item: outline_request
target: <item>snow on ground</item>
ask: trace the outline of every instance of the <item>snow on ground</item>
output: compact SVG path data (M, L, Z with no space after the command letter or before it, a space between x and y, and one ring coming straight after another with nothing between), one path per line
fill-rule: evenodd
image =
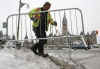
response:
M83 65L79 68L74 68L77 69L100 69L100 61L99 63L100 59L100 48L95 49L94 47L93 49L89 50L68 50L68 49L61 51L55 52L54 50L53 52L49 51L51 53L49 54L56 57L60 57L59 60L63 60L67 62L71 62L72 61L74 63L73 61L75 61L76 64L81 65L79 64ZM72 60L70 60L71 57ZM69 52L70 52L70 53L69 54ZM70 56L69 57L69 55L70 55ZM84 67L83 68L83 66L84 66Z
M51 50L50 52L50 50L46 52L49 52L49 55L54 56L57 58L59 58L59 60L63 60L67 62L69 62L70 58L72 58L74 60L79 60L91 57L95 56L96 55L92 53L88 53L88 51L84 50L75 50L69 49L71 50L67 49L63 49L65 50L59 50L57 51L58 50L54 51Z
M8 49L7 48L0 50L0 69L59 69L59 66L57 66L47 58L43 58L35 55L30 51L26 51L26 52L23 50L17 50L13 48L9 49L11 48Z
M80 61L80 63L84 65L86 68L87 69L100 69L100 48L94 48L96 49L92 49L88 52L92 52L94 55L94 56L84 60Z
M50 60L51 59L41 57L36 55L28 49L22 48L19 50L18 50L14 48L3 48L5 49L0 49L0 69L60 69L60 67L58 66ZM49 53L49 55L58 58L56 59L62 60L69 63L70 61L71 63L70 57L73 61L74 60L78 63L84 65L86 69L100 69L100 58L99 53L100 55L100 49L98 48L99 49L85 50L74 50L70 49L58 50L47 50L44 52ZM77 69L83 69L81 68L74 68Z
M98 57L91 58L87 60L86 60L79 62L82 63L86 68L87 69L100 69L100 56Z

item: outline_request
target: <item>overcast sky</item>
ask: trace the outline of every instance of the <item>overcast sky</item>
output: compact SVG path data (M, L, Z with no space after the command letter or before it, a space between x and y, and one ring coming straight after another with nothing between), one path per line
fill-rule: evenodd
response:
M67 8L78 8L82 9L84 17L85 31L99 30L100 32L100 26L99 22L100 24L100 18L99 20L100 16L100 0L21 0L24 2L29 4L30 6L30 8L26 8L26 7L25 5L22 9L22 12L28 12L30 9L41 6L45 3L43 2L50 1L52 5L52 6L50 10L56 9L60 9L64 8L62 9ZM1 31L2 23L2 22L6 21L7 16L14 13L18 13L18 8L19 0L1 0L0 3L0 29Z

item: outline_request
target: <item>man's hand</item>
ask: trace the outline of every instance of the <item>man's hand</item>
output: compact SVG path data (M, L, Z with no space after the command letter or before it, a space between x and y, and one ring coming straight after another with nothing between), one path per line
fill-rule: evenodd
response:
M33 17L31 19L32 21L37 22L38 19Z
M31 20L34 21L34 17L32 17Z
M57 22L55 21L54 20L54 25L57 26Z

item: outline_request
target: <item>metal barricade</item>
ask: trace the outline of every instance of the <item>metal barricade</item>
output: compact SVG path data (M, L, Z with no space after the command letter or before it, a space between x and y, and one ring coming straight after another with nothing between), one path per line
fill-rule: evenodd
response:
M28 13L24 13L20 14L20 23L18 26L18 18L19 14L15 14L8 16L7 21L8 25L6 35L7 33L7 37L9 37L10 41L20 41L29 40L33 40L37 41L35 40L42 39L48 39L48 45L57 45L55 46L60 45L64 45L64 47L66 46L63 44L67 44L68 42L66 38L69 38L67 39L71 38L75 37L75 38L79 37L80 38L82 37L81 34L84 35L84 27L83 18L82 11L78 8L69 8L67 9L63 9L53 10L49 11L53 19L53 20L57 22L57 27L50 25L49 26L49 30L47 32L47 36L49 37L45 38L39 38L37 39L35 36L32 25L32 22L28 15ZM46 11L41 11L44 12L48 12ZM42 12L38 12L36 13L40 13ZM84 43L84 39L82 39L83 41ZM35 12L34 14L36 14ZM73 38L72 40L74 40Z

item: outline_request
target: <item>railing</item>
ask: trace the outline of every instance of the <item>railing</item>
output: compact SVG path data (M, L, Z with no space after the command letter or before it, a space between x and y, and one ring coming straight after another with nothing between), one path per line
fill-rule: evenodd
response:
M83 18L82 11L78 8L67 8L69 9L65 9L51 10L50 12L52 17L54 21L56 21L58 25L56 26L58 27L51 26L50 24L49 29L49 30L47 34L50 35L48 34L52 34L54 37L54 35L59 36L64 35L62 34L68 33L72 35L80 35L81 32L85 33L84 32L84 27ZM18 27L18 14L15 14L8 16L7 21L8 25L7 30L7 36L8 36L12 39L18 40L16 39L19 38L19 40L24 40L25 36L26 37L29 39L34 39L35 37L34 33L32 29L32 22L29 17L28 14L29 13L23 13L19 15L21 16L20 20L19 28L19 32L17 35ZM45 12L47 11L42 11ZM41 12L36 12L39 13ZM19 35L18 37L16 36ZM35 12L34 14L36 14Z

